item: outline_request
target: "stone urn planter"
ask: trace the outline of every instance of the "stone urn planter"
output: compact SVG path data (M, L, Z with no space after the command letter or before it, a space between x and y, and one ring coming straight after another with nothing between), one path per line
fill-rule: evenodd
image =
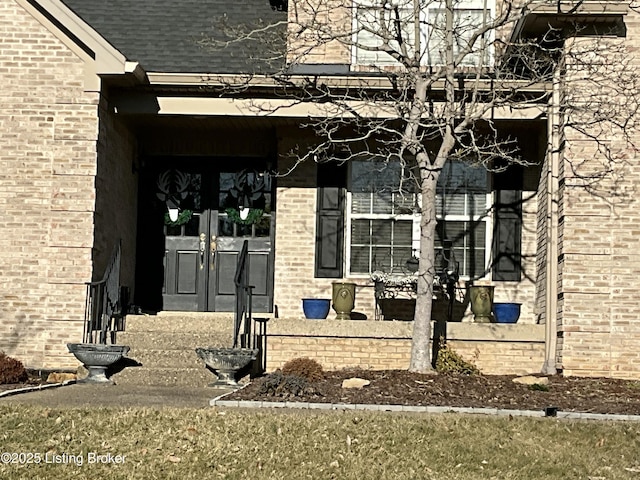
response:
M477 323L490 323L491 321L493 303L494 287L487 285L475 285L470 287L469 293L471 306L471 310L474 315L474 321Z
M332 282L332 297L333 307L337 314L336 319L341 320L351 320L351 313L355 305L355 294L356 284L348 282Z
M209 385L212 386L224 386L239 387L237 379L238 372L246 367L258 357L259 349L239 348L199 347L195 349L197 355L205 362L206 366L214 372L218 378L216 382Z
M107 377L107 368L123 358L129 351L130 347L122 345L110 345L87 343L69 343L67 346L68 350L86 367L89 373L86 378L77 380L80 383L115 384L112 380Z

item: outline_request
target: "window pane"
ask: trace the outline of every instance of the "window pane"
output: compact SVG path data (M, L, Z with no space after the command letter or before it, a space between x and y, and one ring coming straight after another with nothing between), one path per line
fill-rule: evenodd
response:
M412 238L413 222L408 220L402 221L396 221L394 225L394 229L393 246L407 246L411 247L412 242Z
M398 248L394 247L393 252L393 259L394 271L400 272L404 272L406 268L406 262L411 258L412 254L411 248Z
M485 193L470 193L469 196L469 203L468 208L471 210L467 213L472 216L482 216L486 215L487 211L487 199Z
M362 192L353 192L351 197L352 201L352 205L351 209L352 213L360 213L364 214L371 213L371 194Z
M440 196L440 203L439 208L437 212L444 216L449 215L465 215L465 194L447 194Z
M439 221L436 230L436 268L445 268L447 259L444 256L443 246L447 240L452 242L455 259L460 265L460 274L473 277L484 273L486 238L486 222L469 222Z
M351 243L359 245L366 245L370 243L370 220L357 220L353 219L351 223Z
M377 245L392 245L392 220L372 220L372 244Z
M483 23L483 19L485 15L488 17L489 13L482 9L455 9L454 14L454 41L453 52L454 56L459 54L462 50L468 48L468 42L476 31ZM445 30L446 20L446 10L439 8L433 8L429 10L428 22L430 26L428 44L428 53L431 65L444 64L446 56ZM474 49L462 59L460 65L465 65L472 66L480 64L482 42L479 38L472 47ZM483 56L483 63L486 64L488 57L486 50Z
M473 231L473 248L479 248L484 249L486 245L486 222L479 222L474 225Z
M369 247L353 247L352 245L351 249L350 264L350 268L352 273L369 273Z
M393 214L392 201L392 194L390 190L386 192L373 193L373 213L378 214Z
M356 51L356 62L360 64L393 64L397 61L390 55L379 48L386 39L393 50L399 50L399 43L394 39L400 36L407 45L409 52L413 51L414 42L413 0L397 0L385 4L383 9L381 2L370 7L359 7L356 12L357 26L357 38L356 43L358 47ZM367 47L371 47L370 51Z
M401 194L397 192L394 196L394 211L393 213L398 215L403 214L413 214L416 203L416 199L415 194L409 193Z
M373 247L372 250L372 262L371 271L380 270L387 272L391 271L391 247Z

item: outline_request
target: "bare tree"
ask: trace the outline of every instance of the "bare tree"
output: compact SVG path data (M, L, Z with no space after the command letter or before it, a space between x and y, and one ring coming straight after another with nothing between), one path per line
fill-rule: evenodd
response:
M591 2L550 0L290 0L286 31L282 23L266 27L232 30L224 41L204 42L219 49L243 39L260 37L282 54L269 57L281 61L270 75L279 87L276 95L288 101L287 107L297 103L314 104L307 124L316 131L318 142L309 148L294 152L297 162L336 159L342 162L365 158L399 165L403 174L399 176L398 192L417 193L420 224L418 280L410 370L423 373L431 370L430 346L433 288L436 271L437 182L447 162L455 160L497 171L511 164L526 164L514 138L507 137L496 121L507 112L515 118L534 108L540 116L554 114L560 137L571 128L597 145L599 166L570 164L575 179L594 192L599 181L613 179L614 167L625 160L625 149L612 147L611 134L622 140L626 149L636 147L630 142L638 106L638 77L625 48L620 23L600 27L596 24L582 25L576 16ZM520 28L530 15L541 9L558 17L527 34ZM349 75L326 75L327 64L347 63ZM269 112L278 107L269 102L255 103L253 107ZM549 143L549 150L563 146L562 138ZM285 31L286 38L273 34Z

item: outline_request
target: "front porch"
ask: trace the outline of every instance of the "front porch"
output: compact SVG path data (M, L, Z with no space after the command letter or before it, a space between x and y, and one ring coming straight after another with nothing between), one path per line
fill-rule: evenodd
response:
M270 372L280 368L286 361L299 357L310 357L321 363L325 370L356 368L379 370L408 368L413 322L359 320L311 320L295 317L282 318L270 318L267 325L266 370ZM117 384L126 384L185 386L195 387L211 384L215 379L195 353L195 347L209 346L230 347L233 337L233 317L228 313L160 312L156 315L128 315L126 331L118 335L118 342L131 346L128 358L141 365L128 367L113 377ZM456 323L447 324L448 344L465 359L474 362L484 374L518 374L538 373L544 361L544 325L519 324L511 325Z

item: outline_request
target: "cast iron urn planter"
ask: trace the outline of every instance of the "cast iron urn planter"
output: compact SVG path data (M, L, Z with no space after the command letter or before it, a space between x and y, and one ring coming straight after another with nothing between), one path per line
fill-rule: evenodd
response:
M114 382L106 376L107 368L118 361L129 352L130 347L123 345L83 343L68 343L67 348L87 369L89 373L86 378L78 380L78 383L114 384Z
M248 366L252 361L256 359L259 353L258 349L240 348L200 347L195 349L197 354L205 363L208 368L212 370L218 376L217 381L209 386L224 386L239 387L236 376L238 372Z

